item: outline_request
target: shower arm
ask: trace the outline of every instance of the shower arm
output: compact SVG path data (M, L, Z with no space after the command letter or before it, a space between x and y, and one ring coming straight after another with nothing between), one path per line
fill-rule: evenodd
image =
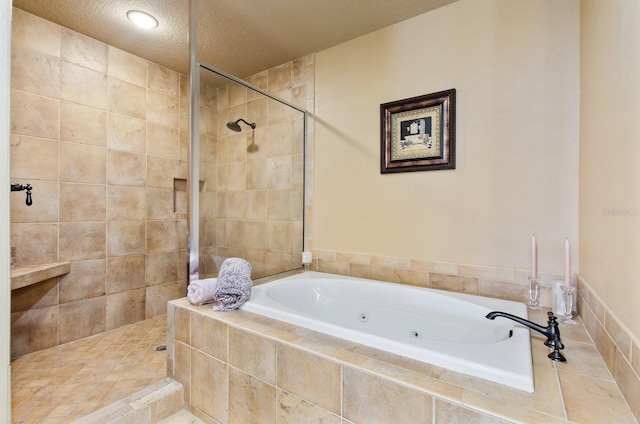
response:
M26 190L26 202L25 202L27 206L31 206L32 204L32 196L31 194L32 186L29 184L24 185L20 184L15 184L11 183L11 192L17 191L21 191Z

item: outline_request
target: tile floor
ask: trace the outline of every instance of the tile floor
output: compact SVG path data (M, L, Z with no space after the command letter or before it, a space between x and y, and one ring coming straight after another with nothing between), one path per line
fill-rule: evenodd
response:
M166 343L167 331L166 316L164 315L83 339L25 355L12 362L12 423L28 424L69 423L118 400L130 395L155 382L160 381L166 376L166 351L156 351L156 347Z

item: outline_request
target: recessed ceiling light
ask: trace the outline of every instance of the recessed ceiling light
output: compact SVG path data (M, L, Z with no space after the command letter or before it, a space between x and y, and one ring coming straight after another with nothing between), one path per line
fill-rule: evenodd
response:
M141 28L150 29L154 28L158 26L158 21L154 17L147 13L141 11L135 10L129 10L126 15L129 19L136 25Z

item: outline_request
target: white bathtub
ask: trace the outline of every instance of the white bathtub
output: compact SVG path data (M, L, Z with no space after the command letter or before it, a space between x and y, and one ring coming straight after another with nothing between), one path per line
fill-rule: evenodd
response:
M488 320L484 317L491 311L498 310L527 318L526 305L519 303L458 293L394 284L310 271L252 287L251 300L243 305L242 309L372 347L529 392L534 392L529 329L507 319Z

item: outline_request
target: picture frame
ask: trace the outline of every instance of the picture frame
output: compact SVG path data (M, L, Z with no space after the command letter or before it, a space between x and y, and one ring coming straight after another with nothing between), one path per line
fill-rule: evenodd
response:
M381 165L380 170L381 174L390 173L455 169L455 88L434 93L386 103L380 105L381 149Z

